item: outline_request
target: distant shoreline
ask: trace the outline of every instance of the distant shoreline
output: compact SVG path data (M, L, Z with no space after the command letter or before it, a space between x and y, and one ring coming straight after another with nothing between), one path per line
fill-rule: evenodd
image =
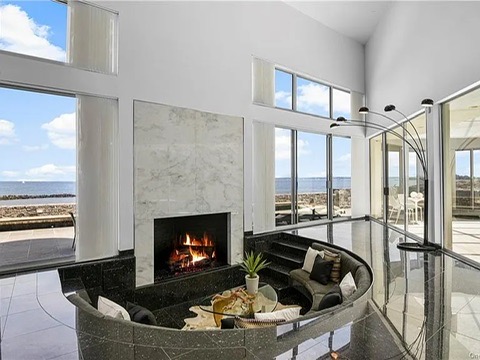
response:
M65 193L61 194L53 194L33 195L2 195L0 196L0 200L10 200L29 199L52 198L63 198L76 197L76 195L74 194L70 194Z

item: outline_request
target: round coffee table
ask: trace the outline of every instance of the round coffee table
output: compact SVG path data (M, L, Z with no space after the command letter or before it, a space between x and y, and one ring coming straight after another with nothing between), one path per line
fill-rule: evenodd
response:
M219 293L205 297L201 300L199 305L200 309L213 314L217 326L220 326L220 322L223 316L253 317L254 313L259 312L272 312L276 307L278 303L278 297L276 291L268 284L260 282L257 294L253 295L248 294L244 287L238 287Z

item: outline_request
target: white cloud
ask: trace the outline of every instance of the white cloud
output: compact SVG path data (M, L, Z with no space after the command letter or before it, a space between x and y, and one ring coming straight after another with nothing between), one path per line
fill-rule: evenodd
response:
M35 145L31 146L27 145L22 146L22 149L27 152L33 152L40 151L48 149L49 145L47 144L44 144L40 145Z
M310 83L303 85L298 86L297 105L297 110L304 112L316 114L328 114L329 110L329 100L330 102L329 88L325 86L311 82Z
M345 154L336 159L335 158L335 162L346 162L350 163L351 161L351 153L347 153L349 154Z
M286 135L284 129L278 129L278 127L275 131L275 160L286 160L291 158L291 139L290 135ZM297 142L297 151L298 155L305 155L310 154L309 144L306 140L299 139Z
M65 51L61 48L51 43L48 39L50 32L50 26L38 24L28 14L17 5L7 4L0 7L1 30L0 33L0 49L8 51L30 55L60 61L65 61L66 57Z
M9 121L0 119L0 145L8 145L16 141L15 128L15 127L14 123Z
M3 177L10 178L15 178L19 176L20 174L19 172L15 171L11 171L5 170L7 171L2 171L1 174Z
M70 113L68 114L63 114L48 123L42 124L41 128L47 130L47 134L51 142L56 146L63 149L75 149L76 145L76 113Z
M334 89L333 90L333 109L334 113L339 114L350 114L351 110L350 94L346 92Z
M279 91L275 92L275 102L276 106L277 106L285 108L292 108L292 96L290 92L282 91Z
M53 178L57 179L72 178L73 174L77 171L75 166L59 166L52 164L47 164L42 166L30 169L25 173L31 179L53 179Z

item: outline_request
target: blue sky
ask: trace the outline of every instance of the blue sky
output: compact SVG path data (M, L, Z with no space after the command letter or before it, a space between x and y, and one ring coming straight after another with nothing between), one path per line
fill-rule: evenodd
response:
M76 149L75 118L76 98L4 88L0 88L0 151L2 155L0 159L0 181L28 180L75 181ZM1 1L0 6L0 49L61 61L65 61L67 6L51 1Z
M326 177L326 139L325 135L303 132L298 132L297 146L298 160L298 177ZM329 87L302 78L297 76L297 110L320 116L329 117ZM290 130L277 128L275 146L275 177L290 177L290 162ZM346 177L351 177L351 140L346 138L334 137L333 146L333 176ZM281 108L292 109L292 75L281 71L275 70L275 105ZM350 97L348 93L334 89L333 104L334 118L342 116L350 119ZM329 121L324 119L312 117L311 121Z

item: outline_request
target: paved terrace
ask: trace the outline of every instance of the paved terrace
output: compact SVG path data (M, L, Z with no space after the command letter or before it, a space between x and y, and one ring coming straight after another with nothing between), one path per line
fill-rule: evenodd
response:
M57 264L74 261L76 257L72 248L74 230L71 225L70 227L37 229L10 231L0 231L0 272L8 271L15 269L46 265L52 263Z

